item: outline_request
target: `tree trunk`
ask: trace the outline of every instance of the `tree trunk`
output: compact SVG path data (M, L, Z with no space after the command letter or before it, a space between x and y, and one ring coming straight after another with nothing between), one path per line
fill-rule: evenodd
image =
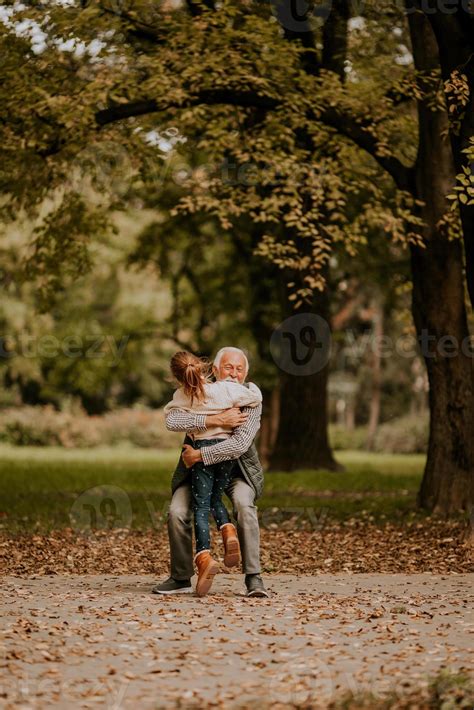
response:
M425 343L425 360L429 378L430 428L427 462L419 495L419 503L423 507L433 511L447 514L461 510L467 510L474 502L474 460L473 443L474 435L472 359L459 352L452 357L440 354L437 347L443 337L450 336L454 343L461 343L467 334L462 276L462 254L461 245L447 242L428 245L424 254L420 249L412 249L413 279L413 311L418 335Z
M449 240L439 227L439 221L448 208L446 196L452 188L454 177L454 166L449 141L442 137L447 128L447 113L441 110L433 111L423 100L418 103L419 123L419 149L416 165L416 194L426 205L420 209L425 226L421 229L426 248L411 246L411 257L413 281L412 308L417 333L420 340L429 378L430 426L427 461L419 496L419 505L432 511L447 514L469 507L474 501L474 409L473 360L461 349L469 335L464 295L463 262L462 243ZM428 20L421 12L409 15L410 28L415 65L418 70L429 71L439 64L435 38Z
M470 140L474 135L474 14L461 3L454 14L444 12L438 7L427 15L436 37L443 80L447 81L452 79L452 73L456 70L468 80L468 101L464 107L459 107L452 117L460 120L450 122L450 137L456 173L461 175L466 167L471 175L474 167L469 164L469 159L464 150L469 146ZM460 213L463 230L466 262L465 263L467 285L471 303L474 309L474 205L460 202ZM449 102L450 96L448 91L447 99Z
M355 431L356 421L356 400L355 395L351 394L348 398L346 405L345 416L345 426L347 430L351 431Z
M280 401L280 416L278 432L273 452L270 458L270 470L291 471L297 469L319 469L339 470L343 468L334 460L328 437L328 406L327 401L328 363L316 372L306 375L298 375L288 371L289 368L281 367ZM313 304L305 304L297 309L292 309L286 284L292 280L283 274L281 288L282 309L288 318L307 314L316 314L329 323L329 298L327 292L314 294ZM299 336L298 327L293 335Z
M269 425L266 420L269 403L268 396L264 401L262 453L266 456L269 470L294 470L300 468L326 468L340 471L343 467L335 463L328 440L327 386L328 372L327 365L322 371L310 376L295 376L280 367L279 386L275 395L279 401L271 403L270 432L265 431ZM252 250L261 237L262 225L252 225L250 245L241 240L237 245L243 257L247 259L251 276L251 304L250 325L258 346L259 355L263 362L275 364L270 348L270 342L276 326L287 318L307 312L316 313L330 323L329 308L329 293L315 294L312 306L303 306L299 309L294 309L288 297L290 293L287 284L295 280L296 276L270 264L265 265L252 258ZM271 303L276 296L279 300L279 315L276 324ZM275 282L279 291L275 293Z
M381 338L383 335L383 307L381 303L377 301L373 305L373 334L377 340L373 347L372 370L372 390L366 447L369 451L374 449L375 438L379 424L381 407L382 372Z
M276 387L271 390L265 390L262 392L264 405L262 415L260 432L258 442L258 447L259 455L263 468L267 470L269 463L271 454L273 450L278 430L279 418L279 400L280 398L279 387Z
M327 70L335 72L344 83L345 79L345 65L347 57L348 43L348 24L350 16L350 9L348 0L333 0L331 4L331 11L325 23L324 23L322 32L323 36L322 67Z

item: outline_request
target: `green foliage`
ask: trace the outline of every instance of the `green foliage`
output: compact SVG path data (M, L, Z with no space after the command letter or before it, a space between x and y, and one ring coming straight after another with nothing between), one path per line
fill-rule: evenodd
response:
M461 124L465 114L465 110L469 102L470 89L469 88L468 77L457 68L451 74L450 78L444 82L444 91L448 105L448 109L451 126L451 130L456 134L459 134Z
M364 450L366 446L367 436L367 431L366 427L357 427L352 430L345 427L332 424L329 428L329 437L331 446L335 451L356 450Z
M429 689L433 705L443 710L450 710L453 708L471 708L474 703L474 684L471 677L462 672L454 672L449 669L445 669L430 680Z
M458 206L458 201L465 205L471 206L474 205L474 174L472 166L474 165L474 137L471 136L469 146L462 151L467 155L469 164L463 167L463 172L457 175L456 180L457 184L453 187L453 193L449 194L448 197L452 202L451 209L455 211Z
M401 12L396 13L396 29L370 4L365 8L366 25L351 32L349 55L351 70L345 87L331 71L308 72L305 64L308 54L300 42L289 42L269 18L269 8L227 0L216 10L203 9L196 18L179 6L175 11L140 2L124 2L118 7L102 1L64 6L48 3L48 14L33 5L14 12L14 19L37 22L45 34L46 49L35 56L26 37L15 41L9 50L12 28L1 26L8 73L25 59L33 71L9 78L7 108L15 118L13 135L4 136L9 156L8 172L14 175L14 192L4 183L0 188L7 197L5 211L36 208L50 192L63 188L64 209L77 204L78 185L71 179L71 165L88 174L90 165L75 165L88 143L97 146L107 141L118 146L129 145L132 174L147 184L164 158L142 139L148 130L176 129L186 142L175 145L175 155L189 154L189 144L217 169L217 174L196 165L176 208L188 215L203 211L217 218L224 230L234 229L237 221L247 217L263 228L255 253L292 273L295 306L325 285L324 271L332 251L339 247L354 255L364 239L363 228L350 213L353 201L363 193L367 212L383 222L386 235L401 241L417 240L415 212L401 193L388 201L380 185L387 158L413 159L416 152L416 118L412 110L401 110L388 93L393 83L402 82L409 70L395 60L400 54L400 34L406 33ZM105 227L96 214L87 219L83 213L75 232L67 221L58 221L57 234L47 238L52 222L47 221L33 247L44 289L46 265L55 272L48 285L57 290L67 275L60 267L69 258L80 274L89 264L84 250L89 237ZM336 106L338 119L367 138L372 161L369 173L363 169L364 158L345 129L336 131L331 121ZM222 178L222 163L231 163L243 178L235 182ZM365 56L368 38L376 38L377 66ZM149 116L140 117L144 101L149 103ZM21 147L22 139L31 152L31 160ZM317 47L322 28L314 28ZM405 222L412 223L416 229L403 231ZM102 43L92 52L93 39ZM138 117L119 121L122 115ZM69 51L60 43L70 41ZM55 246L63 234L62 247Z
M418 415L400 417L400 418L386 422L379 427L375 439L374 450L381 452L394 453L426 453L428 446L429 424L428 413L422 416Z
M406 415L386 422L380 425L376 433L373 450L380 453L395 454L425 454L428 447L428 433L429 427L428 414L422 415ZM354 450L365 451L367 446L367 427L357 427L353 430L335 425L330 425L330 439L332 447L337 451Z
M409 686L403 690L392 690L388 693L378 695L371 692L348 692L333 700L328 705L328 710L412 710L416 708L430 710L454 710L454 708L471 708L474 701L474 689L471 677L467 674L448 669L444 669L435 676L429 678L428 687Z
M0 312L6 355L0 361L0 377L7 390L0 389L2 405L50 403L62 411L79 406L94 414L137 403L147 406L160 406L171 397L172 389L169 379L169 358L177 348L187 348L211 356L221 345L237 343L249 351L253 379L263 387L272 388L277 375L274 365L260 356L250 322L255 310L251 306L253 272L239 253L239 246L227 234L224 238L215 221L198 215L191 220L170 217L165 203L158 213L150 199L150 208L114 216L115 231L108 231L101 242L91 245L91 270L70 280L66 290L57 290L56 306L46 313L37 314L38 293L32 284L13 278L16 268L15 255L23 249L29 224L19 224L6 231L5 268L5 290ZM271 329L278 320L278 312L275 308L274 284L270 279L265 291L270 296L268 303L259 304ZM250 249L242 234L242 249ZM260 284L264 283L263 272L259 273ZM221 305L225 292L225 310Z
M57 209L51 211L43 221L33 230L32 255L26 260L23 278L36 282L39 310L47 311L51 304L51 297L66 289L76 279L90 270L91 262L88 245L91 235L100 238L107 225L105 217L100 211L92 210L78 194L69 194L62 200Z
M37 314L38 296L32 284L11 278L17 268L12 253L23 248L28 228L28 224L20 225L24 231L17 234L12 230L6 233L11 243L5 252L5 287L0 309L5 355L0 361L0 377L12 396L3 404L50 403L63 410L79 404L91 413L100 413L114 407L141 403L148 406L158 406L171 395L171 386L166 379L168 372L168 358L175 349L165 323L171 305L166 286L151 273L134 273L125 269L122 263L133 246L136 232L149 218L132 214L126 219L118 220L117 236L108 235L102 244L94 244L94 264L88 273L76 277L49 312Z
M158 196L145 184L133 193L146 207L158 209L157 219L152 221L139 234L135 248L126 260L131 269L152 269L163 282L169 285L172 304L163 326L177 346L211 356L223 345L237 343L247 351L251 364L251 377L263 388L272 389L278 376L268 351L269 336L281 318L274 272L267 263L253 258L252 251L259 238L259 233L250 220L239 220L231 231L224 231L216 218L201 211L191 214L176 213L174 207L187 189L187 185L177 181L169 180L164 183ZM185 165L198 165L203 154L196 154L189 145ZM170 158L168 172L175 175L180 169L180 160Z
M123 445L129 444L142 448L163 448L172 447L176 449L182 441L182 435L169 432L166 428L162 412L157 410L135 409L118 409L103 416L87 416L85 411L59 412L49 405L44 407L28 407L5 409L0 413L0 441L17 446L61 446L67 449Z

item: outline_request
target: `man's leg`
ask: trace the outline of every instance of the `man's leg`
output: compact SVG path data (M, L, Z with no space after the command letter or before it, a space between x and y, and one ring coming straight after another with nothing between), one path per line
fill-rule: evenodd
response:
M170 548L170 577L152 588L152 592L158 594L173 594L193 591L190 579L194 575L193 564L192 536L191 483L183 483L176 490L172 497L168 514L167 522Z
M257 512L257 508L255 504L255 493L252 487L242 478L237 476L232 479L226 491L232 503L234 513L237 523L237 528L241 549L243 567L243 571L245 575L260 574L261 569L260 564L260 536Z
M173 494L169 509L167 523L170 548L170 569L171 577L177 580L188 580L194 575L193 560L192 535L192 506L191 487L190 483L182 483Z

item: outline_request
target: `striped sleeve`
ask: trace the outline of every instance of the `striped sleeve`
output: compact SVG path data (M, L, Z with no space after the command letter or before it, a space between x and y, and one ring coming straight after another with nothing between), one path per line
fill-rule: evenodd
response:
M181 432L193 430L204 431L206 430L206 414L199 414L185 411L177 408L172 408L166 415L166 426L168 430Z
M212 446L200 448L203 461L206 465L210 465L238 458L249 449L260 427L260 422L262 411L262 405L260 404L256 407L247 407L243 408L244 412L249 414L248 418L245 423L235 429L230 438L224 440L220 443Z

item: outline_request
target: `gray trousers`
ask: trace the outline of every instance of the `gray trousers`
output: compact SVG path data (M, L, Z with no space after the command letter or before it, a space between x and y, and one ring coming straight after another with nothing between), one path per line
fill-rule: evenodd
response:
M194 575L192 533L193 528L191 488L190 482L186 482L178 487L172 497L168 513L167 521L170 547L170 573L173 578L179 580L188 580ZM237 523L237 530L241 548L243 568L244 574L260 573L260 537L254 489L242 478L236 475L225 491L232 503L234 517Z

